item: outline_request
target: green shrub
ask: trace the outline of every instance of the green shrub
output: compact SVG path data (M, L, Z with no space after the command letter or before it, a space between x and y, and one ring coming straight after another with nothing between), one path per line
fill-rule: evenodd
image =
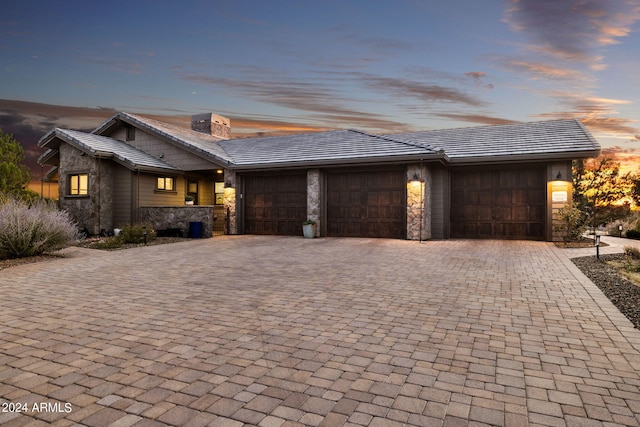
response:
M146 224L135 224L128 226L122 227L121 231L119 236L124 244L137 244L144 243L144 235L146 230L146 237L148 242L156 238L157 235L155 231L150 225Z
M37 255L58 250L66 246L68 242L78 239L79 234L76 225L67 212L59 210L53 203L42 200L35 200L28 202L23 200L5 199L0 202L0 256L7 258L17 258Z
M581 238L587 227L586 223L587 217L584 212L577 208L575 204L571 203L558 210L554 223L554 231L562 233L563 240L566 242L576 241Z
M112 236L107 238L96 243L93 248L97 249L108 250L112 250L117 249L123 246L124 242L121 236Z

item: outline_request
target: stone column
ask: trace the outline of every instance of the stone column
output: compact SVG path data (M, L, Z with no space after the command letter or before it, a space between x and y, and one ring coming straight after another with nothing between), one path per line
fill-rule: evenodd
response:
M558 213L562 207L572 204L572 163L568 161L567 162L548 164L547 169L547 240L554 241L562 241L566 235L563 229L563 225L558 217Z
M431 238L431 188L432 179L430 169L423 165L417 164L412 164L407 167L407 237L408 240L426 240Z
M309 169L307 172L307 219L314 220L316 223L316 238L320 235L321 202L321 174L319 169Z
M225 221L226 225L225 232L229 234L238 234L238 229L236 207L237 200L236 199L237 178L235 172L225 169L224 172L224 199Z

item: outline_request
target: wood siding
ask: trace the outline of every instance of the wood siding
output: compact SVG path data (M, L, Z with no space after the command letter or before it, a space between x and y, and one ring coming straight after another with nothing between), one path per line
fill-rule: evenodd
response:
M448 191L448 172L444 169L440 167L433 167L432 172L431 201L431 230L433 239L442 239L446 238L445 232L447 220L446 219L445 209L446 205L445 195Z
M112 196L113 204L113 219L114 227L120 227L131 224L134 220L132 210L133 195L132 192L132 172L124 167L117 165L113 166L113 192Z
M204 170L215 170L217 166L197 155L190 153L185 149L138 128L135 131L135 139L130 141L126 141L130 145L148 153L165 161L185 171ZM126 128L122 127L108 136L124 141L126 137Z

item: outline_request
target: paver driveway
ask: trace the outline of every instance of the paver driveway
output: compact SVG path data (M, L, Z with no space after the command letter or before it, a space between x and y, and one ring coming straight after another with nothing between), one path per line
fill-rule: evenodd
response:
M540 242L472 241L416 242L393 240L300 238L237 236L111 252L75 249L71 257L0 270L0 398L4 412L0 414L0 425L133 425L290 426L294 425L361 426L554 425L640 425L640 352L640 334L554 246ZM14 412L24 402L26 413Z

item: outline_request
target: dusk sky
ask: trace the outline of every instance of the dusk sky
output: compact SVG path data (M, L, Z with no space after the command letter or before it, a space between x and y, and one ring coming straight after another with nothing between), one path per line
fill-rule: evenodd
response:
M606 150L617 153L629 169L640 156L640 0L616 0L284 1L41 1L23 0L4 3L0 17L0 128L26 138L40 137L54 126L91 129L117 111L157 116L183 117L202 112L215 112L231 118L235 135L275 132L349 128L386 133L574 117L581 119Z

